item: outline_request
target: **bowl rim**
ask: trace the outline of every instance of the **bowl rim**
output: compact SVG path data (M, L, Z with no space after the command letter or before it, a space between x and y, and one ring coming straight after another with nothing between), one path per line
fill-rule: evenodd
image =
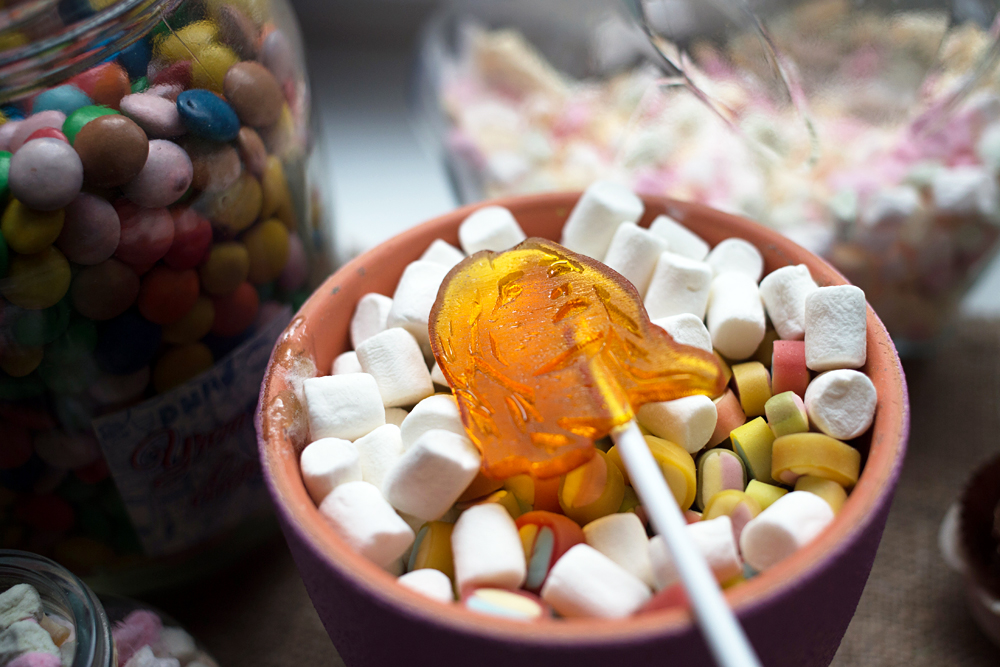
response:
M513 211L552 208L566 216L582 193L560 192L489 200L461 207L407 230L346 263L310 296L277 341L266 371L255 418L263 473L276 507L305 540L309 550L356 589L363 591L383 605L417 622L446 626L450 630L506 642L546 645L630 644L690 631L693 617L688 607L674 607L645 612L622 619L582 619L542 621L531 624L471 613L460 605L435 602L396 583L397 578L350 549L324 520L308 495L298 471L298 460L277 412L266 409L280 392L290 389L285 378L274 373L275 366L291 359L288 345L301 338L309 339L307 321L320 307L324 299L339 292L342 283L364 277L367 268L379 255L410 246L420 237L441 238L440 231L454 231L465 217L483 206L505 206ZM881 374L896 390L889 396L879 395L868 458L858 482L835 519L817 538L778 565L723 593L738 616L746 617L818 574L859 539L891 497L902 467L910 425L909 393L899 358L886 329L869 305L867 329L868 359L864 370ZM743 237L788 264L808 262L819 285L850 284L829 263L774 231L750 220L701 205L655 196L640 196L646 208L642 224L647 224L655 211L665 211L684 225L688 216L704 219L705 223L741 229Z

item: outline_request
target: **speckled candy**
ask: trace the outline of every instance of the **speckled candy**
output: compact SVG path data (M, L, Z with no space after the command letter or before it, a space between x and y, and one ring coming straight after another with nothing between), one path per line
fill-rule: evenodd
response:
M181 121L176 103L170 100L147 92L127 95L121 101L121 111L129 117L152 138L172 138L180 136L186 132L186 128Z
M137 302L139 311L145 318L154 323L164 325L175 323L189 312L199 297L199 283L197 271L190 269L180 271L159 265L143 276Z
M174 230L173 219L168 210L164 208L149 209L139 207L133 203L120 200L114 204L121 223L121 238L115 254L121 260L133 265L150 265L164 256L173 244Z
M208 90L200 89L191 89L180 94L177 99L177 105L182 121L191 133L197 136L214 141L227 142L236 139L240 128L240 122L234 110L216 94Z
M166 352L155 365L153 372L153 378L154 388L159 392L163 392L183 383L210 368L214 361L211 351L204 344L195 342L175 347Z
M154 140L149 143L149 152L145 164L137 175L123 187L124 194L133 202L143 207L152 208L166 207L175 202L186 192L192 181L193 171L191 162L186 152L175 143L165 140Z
M111 257L118 246L121 232L121 227L118 215L113 206L104 199L87 193L81 193L64 209L65 219L60 233L55 243L71 262L86 265L94 265Z
M223 89L225 96L243 123L251 127L266 127L275 123L279 118L284 99L280 86L275 78L267 68L253 61L248 61L235 64L226 72Z
M12 195L22 201L28 206L37 210L50 211L61 208L70 202L79 193L83 183L84 171L80 158L72 147L63 141L51 138L43 138L28 142L12 155L9 170L9 185Z
M124 263L113 257L96 265L83 268L74 279L71 291L71 300L74 308L82 315L90 319L98 321L109 320L125 312L136 299L140 289L140 279L132 269Z
M249 274L250 256L246 246L242 242L232 241L213 245L209 252L208 258L199 270L202 285L205 292L214 296L223 296L231 293L246 280Z
M168 266L180 270L194 268L198 266L206 260L209 247L212 241L212 229L209 221L192 208L186 206L170 209L174 224L174 234L172 246L163 259Z
M243 237L243 241L249 253L249 268L248 277L250 282L256 285L260 285L271 282L280 276L289 256L289 234L287 229L279 220L272 219L260 223L249 230Z
M71 274L69 263L60 251L50 246L41 252L30 255L17 255L11 259L7 276L0 281L0 291L7 300L19 307L30 309L41 309L53 306L65 295L70 286Z
M196 342L211 332L215 317L214 305L212 299L203 295L197 298L194 304L185 315L174 323L164 326L162 334L164 342L175 344L183 344Z
M63 210L45 211L33 210L17 199L12 199L0 219L0 229L7 244L17 253L24 255L40 252L52 244L59 236L64 225L65 215Z
M211 332L219 337L228 337L235 336L243 332L254 322L259 306L259 296L253 286L245 282L240 285L230 295L213 298L215 317Z

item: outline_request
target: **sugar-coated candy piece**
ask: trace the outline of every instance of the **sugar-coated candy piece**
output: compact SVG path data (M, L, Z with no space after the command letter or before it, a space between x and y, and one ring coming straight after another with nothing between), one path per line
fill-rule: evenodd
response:
M752 480L746 485L745 494L755 500L763 511L779 498L788 493L787 489L757 480Z
M241 284L246 280L249 274L249 252L243 243L236 241L214 243L198 270L204 292L212 296L222 296L230 294Z
M129 613L123 620L116 622L112 630L112 635L119 660L119 664L126 663L138 652L145 647L151 655L152 651L148 647L155 643L162 628L162 621L156 613L145 609L138 609Z
M430 599L446 603L454 602L454 596L451 581L447 576L438 570L430 568L425 568L408 572L397 579L400 584L425 596Z
M651 587L654 583L649 553L649 540L641 520L633 513L606 515L582 527L586 543L606 556Z
M721 354L732 360L740 360L751 356L760 344L765 332L765 315L756 282L743 272L724 272L712 280L707 313L707 327L711 333L713 345Z
M679 344L692 346L709 352L713 351L711 336L702 319L692 313L682 313L676 315L653 319L652 323L664 329Z
M67 118L66 114L56 110L48 110L34 114L17 123L12 129L8 150L13 153L17 153L31 135L39 129L50 127L62 129Z
M396 509L426 520L436 520L445 514L475 477L481 464L481 455L471 441L463 435L443 430L429 430L412 443L386 474L382 485L386 498Z
M603 261L605 265L621 274L635 287L640 296L645 296L655 269L662 253L668 250L667 241L630 221L620 225L615 232Z
M732 431L746 422L746 418L739 400L732 390L727 390L722 397L714 400L717 412L717 420L715 429L707 444L711 447L715 447L730 437Z
M13 199L7 206L0 221L0 232L10 249L22 255L34 254L44 250L59 238L66 217L63 210L47 211L36 211L17 199Z
M314 502L318 504L335 488L343 483L362 480L362 471L358 448L349 441L336 438L322 438L311 443L303 451L300 457L300 467L304 484Z
M419 260L433 262L451 268L465 258L465 253L449 243L441 239L435 239L428 247L420 257Z
M0 595L0 629L5 629L15 622L30 619L40 621L44 613L40 597L36 589L29 584L23 583L10 587Z
M414 541L414 532L389 504L375 486L363 481L353 481L338 486L320 503L319 512L324 518L351 548L381 567L387 566L400 557Z
M562 230L561 245L573 251L599 260L605 257L612 238L618 226L625 222L637 222L642 215L644 208L641 199L626 187L609 181L596 181L586 189L574 207Z
M264 285L275 281L281 274L288 259L290 250L290 238L288 228L279 219L271 218L255 225L244 234L242 240L248 251L250 261L248 279L253 285Z
M734 450L744 462L749 476L754 479L767 483L773 483L771 476L771 454L775 436L766 421L760 416L738 427L731 432L730 436Z
M64 222L55 244L66 256L72 262L85 265L95 265L108 259L114 254L119 242L121 227L118 215L113 206L104 199L87 193L79 193L64 209Z
M739 554L730 517L723 515L710 520L703 520L686 526L687 535L695 547L705 559L712 572L720 583L728 580L742 572L742 561ZM649 544L656 591L663 590L681 581L671 552L662 536L654 536Z
M166 207L176 202L188 189L193 179L193 166L187 152L175 143L167 140L158 139L149 142L148 156L140 172L123 186L123 192L128 199L140 206L148 208Z
M704 261L710 250L709 245L699 236L671 218L665 215L660 215L651 222L650 232L666 240L670 251L697 261Z
M806 365L805 348L805 341L786 341L782 340L774 342L771 366L771 383L773 396L792 390L799 398L804 398L805 391L810 381L810 372Z
M93 104L91 98L78 87L71 84L65 84L51 88L40 93L35 97L32 103L32 115L45 111L55 110L67 115L79 108Z
M398 427L401 426L406 417L410 413L406 410L401 408L385 408L385 416L386 424L391 424Z
M357 355L356 351L348 351L337 356L334 360L331 367L331 375L335 375L364 372Z
M731 367L733 375L733 382L743 410L746 416L755 417L765 414L765 403L770 399L772 394L770 376L766 368L762 363L754 361L736 364Z
M804 474L832 480L847 488L852 487L858 480L861 459L860 452L849 445L820 433L798 433L777 438L772 448L772 477L783 484L792 485Z
M707 264L711 266L714 277L729 272L737 272L749 277L755 284L761 279L764 263L760 251L751 243L743 239L734 237L723 240L711 250L705 260Z
M805 348L806 364L809 369L817 371L862 367L866 361L867 307L864 292L851 284L818 288L807 297L805 311Z
M289 234L289 246L288 259L277 282L278 286L289 291L297 290L305 284L308 278L308 260L303 242L297 234Z
M746 486L747 476L744 462L735 452L726 449L717 448L709 450L702 454L698 461L698 483L695 501L698 508L703 509L708 500L718 492L728 489L744 490Z
M388 423L375 429L366 435L358 439L354 443L358 453L362 480L368 482L381 489L386 474L401 456L403 452L399 426Z
M429 430L436 429L448 430L460 435L465 435L465 430L458 407L454 396L446 394L436 394L421 400L408 414L400 426L402 441L404 449L409 447L422 435Z
M313 440L330 437L355 440L365 435L385 423L385 412L375 379L366 373L356 373L344 375L318 377L306 379L303 384L311 436Z
M431 521L425 523L419 528L406 565L406 571L413 571L423 569L434 569L444 574L449 580L454 578L454 561L451 540L455 524L442 521Z
M258 292L249 282L242 282L231 293L221 296L217 296L212 298L215 317L212 326L211 333L221 337L230 337L240 335L249 328L255 322L260 306L260 301Z
M175 102L157 95L145 92L127 95L123 97L120 104L122 113L130 118L150 137L155 139L178 137L186 132L186 128L182 122Z
M543 479L536 479L528 475L523 474L507 478L503 483L504 488L512 492L522 505L535 511L544 511L558 514L562 512L559 502L559 488L562 480L558 477Z
M709 499L705 506L702 516L702 521L709 521L722 516L728 516L731 520L736 544L738 545L741 533L746 524L760 513L762 509L758 502L751 496L742 491L727 489L717 493Z
M566 516L543 510L536 510L521 515L516 521L527 564L527 572L524 588L534 592L540 590L551 568L570 548L585 541L584 533L576 522Z
M14 153L10 160L8 176L8 185L13 196L31 208L43 211L51 211L64 207L78 195L83 184L84 170L77 152L65 142L52 138L43 138L30 141Z
M391 298L377 293L368 293L361 297L356 305L351 322L350 330L352 346L356 349L367 339L385 330L387 318L393 302Z
M679 445L689 453L693 454L701 450L709 441L716 428L718 416L716 405L709 397L702 395L693 395L670 401L644 404L637 412L637 421L654 435Z
M151 146L146 134L134 121L120 114L100 115L81 127L73 140L73 147L77 152L82 163L85 182L90 186L102 188L118 187L128 184L140 174L147 161Z
M487 206L477 210L471 214L460 224L458 232L460 243L463 251L468 255L483 250L502 251L512 247L525 240L526 236L514 217L508 209L500 206Z
M709 298L712 276L711 269L708 265L668 251L661 253L652 274L643 302L651 319L657 319L689 312L699 318L704 318Z
M853 370L841 369L826 372L819 375L810 383L805 393L805 410L811 423L824 433L839 440L850 440L863 434L870 426L873 420L877 402L877 393L874 385L867 375Z
M235 63L226 70L223 82L223 92L244 125L255 127L268 127L279 121L283 100L283 96L280 85L268 69L253 60Z
M804 403L798 395L791 391L787 391L776 395L769 399L765 406L765 412L768 424L775 437L805 432L809 431L809 421Z
M140 290L137 299L138 310L145 318L154 323L162 325L172 324L183 318L193 307L199 296L199 280L197 272L192 269L180 271L164 266L155 266L142 277Z
M115 252L117 258L134 266L148 266L160 259L170 250L174 237L174 223L169 211L165 208L142 208L135 204L126 200L118 200L114 205L119 217L121 227L119 244Z
M523 591L513 591L500 588L482 587L470 590L463 595L462 603L465 608L476 613L499 617L510 620L516 620L528 622L544 618L552 617L552 609L539 598L531 593Z
M560 614L567 617L623 618L629 616L645 604L651 596L650 589L644 582L592 547L585 544L580 544L573 547L554 565L541 591L541 597Z
M779 336L786 340L800 340L804 338L805 300L818 287L805 264L781 267L764 277L759 286L760 293L767 313Z
M429 371L418 343L408 331L399 327L391 327L369 338L359 345L356 352L363 371L375 377L385 407L397 407L411 405L433 394L434 390Z
M7 667L62 667L62 662L59 656L54 655L44 652L33 651L24 653L7 663Z
M197 268L204 260L212 242L213 233L210 221L189 206L173 207L170 212L174 223L174 237L170 248L163 258L164 262L170 267L181 270Z
M778 499L745 526L740 539L740 550L747 563L757 571L763 571L774 565L814 539L834 519L834 513L829 504L814 494L801 491L793 491Z
M847 494L843 486L831 480L807 475L799 478L795 483L794 490L807 492L815 494L827 502L835 514L839 512L841 508L847 499Z
M484 504L471 507L463 513L455 524L451 540L454 560L456 586L460 592L471 586L492 586L515 589L521 587L525 581L527 568L524 552L516 524L504 508L495 504Z
M457 502L456 509L463 510L475 505L486 504L496 504L501 506L506 509L512 518L516 520L522 515L523 511L519 502L514 494L502 488L486 495L466 502Z
M197 136L211 141L228 142L236 139L240 128L240 122L233 108L219 96L210 91L196 88L184 91L177 98L177 106L181 119L188 131Z
M437 297L438 291L450 268L434 262L416 261L407 265L396 287L386 322L386 327L401 327L406 329L417 339L426 355L430 349L428 327L430 312Z
M160 658L175 658L185 664L194 659L199 652L194 638L181 627L164 627L160 632L157 642L151 647L155 655Z
M58 656L59 652L48 633L33 619L14 622L0 632L0 664L6 665L24 653L37 652Z
M599 450L595 450L594 456L586 463L572 470L562 478L559 491L559 502L564 514L583 526L598 518L616 512L622 501L625 483L620 469Z

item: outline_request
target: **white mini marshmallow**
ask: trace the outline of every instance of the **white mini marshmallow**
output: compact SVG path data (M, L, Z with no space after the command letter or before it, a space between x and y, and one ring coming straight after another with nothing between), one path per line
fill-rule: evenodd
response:
M414 532L389 504L375 486L363 481L355 481L340 485L327 496L319 507L319 512L340 536L354 550L380 567L388 567L408 549L415 539Z
M35 620L22 620L13 623L0 633L0 665L5 665L24 653L35 652L47 653L56 656L61 654L48 633Z
M447 267L450 269L464 259L465 255L461 250L441 239L435 239L420 257L420 261L427 261L437 263Z
M487 206L477 210L468 216L460 225L458 231L460 244L465 253L469 255L482 250L486 250L498 252L506 250L526 239L525 234L510 211L502 206Z
M583 528L586 543L641 580L648 586L653 587L653 578L649 550L649 540L642 522L635 513L616 513L599 518L588 523Z
M694 260L669 252L663 252L660 256L655 267L644 301L649 317L658 319L683 313L689 313L704 319L712 278L712 270L706 263Z
M624 618L639 610L652 597L649 586L606 556L587 544L578 544L569 549L552 567L539 595L560 614L567 617Z
M760 282L759 291L768 315L778 334L784 340L802 340L804 336L805 300L818 287L805 264L781 267L770 273Z
M992 175L983 167L960 166L949 169L943 169L935 173L931 186L932 197L935 207L941 212L957 215L963 215L979 213L989 216L995 215L998 204L998 188Z
M829 504L817 495L803 491L793 491L781 497L744 526L740 539L740 549L745 561L757 571L763 571L787 557L816 537L834 519L834 513Z
M359 361L355 351L349 351L338 355L334 360L331 369L331 375L339 375L364 372Z
M489 586L516 589L523 585L526 577L527 567L524 551L516 524L506 509L495 503L485 503L468 508L455 523L451 539L456 584L459 592L470 586Z
M692 346L709 352L713 351L711 336L702 319L692 313L682 313L677 315L654 319L652 323L663 328L679 344Z
M694 546L704 558L718 581L722 583L742 573L742 564L735 539L731 519L724 515L714 519L688 524L685 529ZM664 590L681 580L674 558L663 537L658 535L650 539L650 553L656 590Z
M387 317L386 327L402 327L411 333L418 341L425 356L430 356L430 349L428 329L429 316L442 282L449 271L448 267L434 262L422 261L414 261L407 266L398 282L394 293L392 306Z
M764 263L762 255L753 244L743 239L733 237L724 240L714 247L708 255L705 261L711 266L715 276L730 272L737 272L742 273L751 278L755 283L760 280L763 270Z
M439 364L435 361L430 371L430 375L433 383L438 386L445 387L449 387L447 380L440 368Z
M908 185L882 189L877 192L865 208L861 217L862 222L871 228L883 223L898 222L904 222L921 208L921 195L915 187Z
M392 424L381 426L359 439L354 444L358 454L360 467L361 479L375 486L381 490L385 476L402 455L403 450L399 427Z
M587 188L572 210L563 228L561 240L561 244L571 250L599 260L605 257L614 234L618 226L625 222L638 222L644 209L641 199L624 186L608 181L596 181Z
M863 366L866 360L867 332L867 311L864 291L851 284L818 288L807 297L805 307L805 345L806 365L810 370L821 371L843 368L857 368Z
M481 465L481 455L473 443L463 435L443 430L429 430L421 435L413 444L409 446L384 477L382 486L387 500L398 510L426 520L438 520L461 495L478 473Z
M669 249L666 241L634 223L628 222L619 226L612 239L603 263L623 276L634 285L640 296L645 295L660 255Z
M363 371L373 376L377 384L385 407L396 407L414 404L434 393L433 384L419 344L407 330L399 327L393 327L371 337L358 347L357 354Z
M637 413L637 421L654 435L679 445L691 454L698 452L708 443L716 427L718 416L717 407L712 399L703 395L692 395L670 401L647 403L640 407Z
M733 360L745 359L752 355L763 339L765 331L765 315L757 283L746 274L741 272L727 272L719 275L712 282L707 318L707 327L711 334L713 345L721 354Z
M397 579L398 583L429 598L440 602L449 603L455 601L451 581L447 575L440 571L432 568L422 568L404 574Z
M400 426L409 413L406 409L393 407L393 408L385 408L385 420L386 424L392 424L398 426Z
M366 373L354 373L345 375L325 376L306 379L303 384L311 436L313 440L330 437L352 440L359 438L385 423L385 411L375 378Z
M44 612L39 594L34 587L25 583L13 585L0 595L0 629L4 629L16 622L30 618L39 621L43 618Z
M357 447L350 441L331 437L314 441L305 448L300 457L300 468L305 486L314 502L318 504L335 488L341 484L362 479L362 470Z
M436 394L421 401L412 409L400 426L403 446L406 450L422 435L429 430L438 429L447 430L462 435L466 434L455 396L446 394Z
M391 297L376 293L368 293L360 298L355 308L350 327L350 333L352 345L355 349L370 337L386 329L388 316L393 304Z
M994 121L981 133L976 145L976 153L982 163L996 173L1000 172L1000 123Z
M666 240L670 251L697 261L704 261L710 250L710 246L698 235L666 215L661 215L654 219L650 226L650 232Z
M178 627L163 627L160 631L159 640L151 647L154 655L160 658L177 658L182 664L187 664L197 656L198 650L195 640L188 632Z
M840 440L849 440L859 436L867 430L873 421L877 400L876 388L866 374L853 370L842 369L825 372L819 375L810 382L803 397L809 421L825 434Z

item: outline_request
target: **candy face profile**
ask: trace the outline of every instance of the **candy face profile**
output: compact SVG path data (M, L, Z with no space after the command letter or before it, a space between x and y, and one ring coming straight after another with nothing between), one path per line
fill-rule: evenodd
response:
M528 471L538 477L551 477L575 468L593 455L592 442L633 418L633 408L651 401L666 401L694 393L719 394L724 379L713 356L699 349L678 346L662 329L652 326L633 287L601 264L544 239L532 238L499 255L485 250L466 259L449 272L445 287L431 312L431 346L438 363L455 392L469 435L484 454L484 471L499 479Z

